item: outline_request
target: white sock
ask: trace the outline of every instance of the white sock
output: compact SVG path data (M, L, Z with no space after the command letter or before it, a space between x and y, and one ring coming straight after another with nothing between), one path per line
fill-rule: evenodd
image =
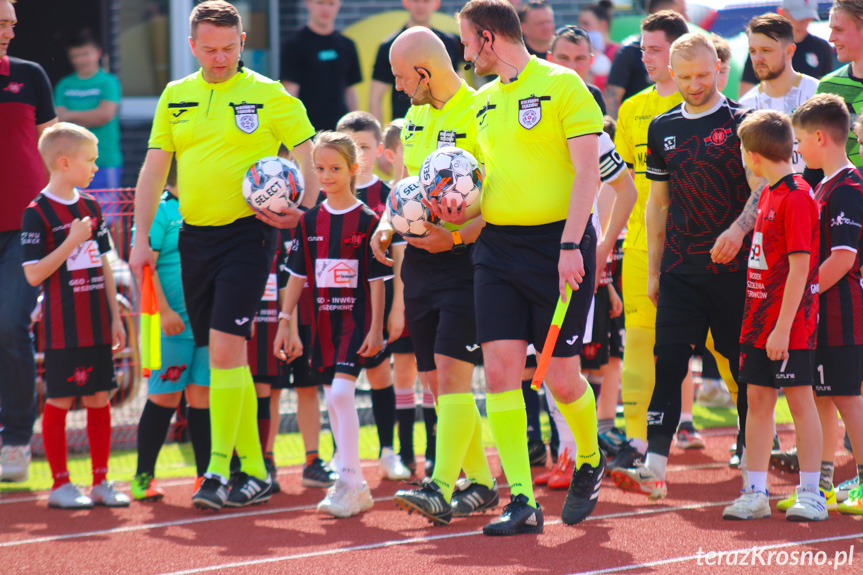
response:
M550 414L554 421L558 430L560 445L559 453L563 453L563 449L569 449L569 458L575 461L577 454L577 448L572 431L563 415L559 410L548 386L543 382L543 387Z
M333 455L333 462L334 470L338 472L338 438L337 434L338 424L338 419L336 411L334 409L330 409L332 390L332 385L324 385L325 404L327 407L328 417L332 436L336 445L336 450Z
M640 454L644 455L646 451L647 447L646 441L638 438L630 438L629 441L630 445L637 450Z
M663 456L659 454L648 452L646 459L646 466L657 475L660 480L665 480L666 476L666 470L668 458L667 456Z
M767 479L768 471L756 471L748 470L747 472L749 487L756 491L767 493ZM817 478L816 483L817 485Z
M819 492L820 471L810 472L799 471L799 487L801 490L810 491L817 493Z
M336 431L336 440L339 454L338 461L339 465L338 472L341 480L354 488L361 487L363 480L359 451L359 419L355 404L355 382L338 376L334 378L328 402L328 409L330 414L335 413L338 423Z
M693 417L692 413L684 413L682 412L680 417L679 424L679 425L685 423L692 423L693 421Z

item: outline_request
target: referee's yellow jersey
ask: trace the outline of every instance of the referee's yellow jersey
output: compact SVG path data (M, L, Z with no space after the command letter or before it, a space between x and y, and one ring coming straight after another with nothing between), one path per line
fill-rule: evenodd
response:
M313 137L314 131L302 103L288 94L280 83L245 68L224 83L207 83L201 71L169 84L163 92L158 103L148 147L176 153L180 210L185 222L198 226L222 226L255 213L242 196L242 180L249 167L261 157L277 155L280 143L290 149Z
M615 146L622 159L634 172L633 176L638 192L638 198L629 219L624 247L647 252L647 240L645 226L645 209L650 190L650 182L646 176L646 156L648 128L653 118L667 111L684 100L678 90L668 96L660 96L656 91L655 86L651 86L625 100L619 110L615 139Z
M535 226L565 220L567 216L571 191L575 175L568 147L568 139L602 132L603 121L600 109L580 78L574 71L533 57L514 82L505 85L497 79L483 87L474 98L475 120L477 124L477 138L485 162L487 175L482 198L482 215L488 223L499 225Z
M475 91L463 81L461 87L439 110L428 104L411 107L405 117L405 123L401 131L401 139L404 150L404 162L409 174L413 176L419 175L421 166L429 154L442 147L455 146L472 154L482 164L483 158L476 139L476 126L473 107ZM461 227L444 221L443 225L448 229L457 229Z

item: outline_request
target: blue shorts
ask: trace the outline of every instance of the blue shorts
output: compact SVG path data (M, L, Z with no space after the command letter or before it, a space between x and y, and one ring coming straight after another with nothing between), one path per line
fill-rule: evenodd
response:
M195 384L203 386L209 386L210 378L209 355L207 347L196 347L194 341L190 339L179 339L163 337L161 346L162 358L162 368L151 372L148 382L148 394L162 394L183 391L188 384Z

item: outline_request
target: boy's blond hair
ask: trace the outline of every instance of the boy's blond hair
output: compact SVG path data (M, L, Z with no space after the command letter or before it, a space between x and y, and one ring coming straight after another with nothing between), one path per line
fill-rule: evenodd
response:
M60 122L51 126L44 131L38 141L38 149L46 165L51 168L56 160L61 157L70 157L79 151L83 143L87 142L98 145L98 138L91 132L85 128L72 123Z
M844 100L838 95L827 93L821 93L813 96L796 109L792 117L793 126L812 132L820 130L827 134L834 144L845 145L849 137L850 127L850 116Z
M773 162L790 162L793 153L794 137L791 122L786 114L772 110L759 110L753 112L745 118L738 128L737 133L743 147L747 152L756 153Z

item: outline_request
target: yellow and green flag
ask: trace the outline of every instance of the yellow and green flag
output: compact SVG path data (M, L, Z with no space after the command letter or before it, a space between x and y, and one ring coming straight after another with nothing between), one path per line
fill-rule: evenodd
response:
M151 270L149 266L145 266L143 270L143 283L141 293L141 314L140 319L141 331L141 344L142 348L141 359L144 377L148 377L151 370L161 369L161 333L158 301L153 283Z

